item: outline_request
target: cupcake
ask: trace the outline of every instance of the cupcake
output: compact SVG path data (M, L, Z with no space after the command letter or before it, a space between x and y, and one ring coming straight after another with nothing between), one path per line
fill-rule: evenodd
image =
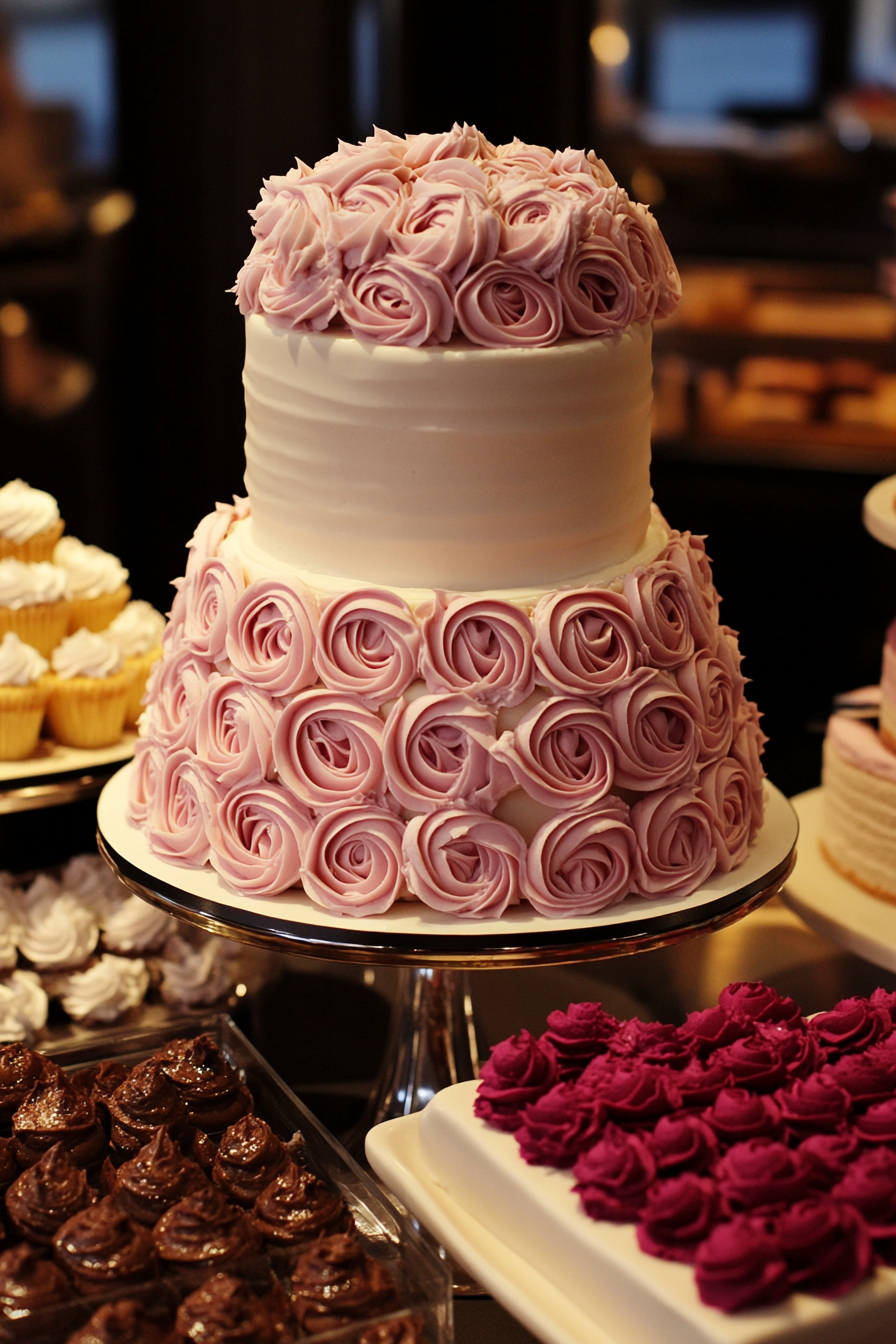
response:
M106 1060L86 1067L70 1075L72 1082L86 1092L94 1103L98 1117L107 1132L111 1126L108 1104L112 1094L126 1079L129 1071L127 1066L120 1060Z
M51 881L37 891L39 878L27 892L21 906L22 924L18 936L19 950L38 971L51 972L84 967L93 952L99 939L99 927L91 911Z
M23 1324L32 1313L73 1299L72 1289L65 1274L57 1265L43 1257L39 1250L24 1242L0 1254L0 1317Z
M0 641L0 760L21 760L34 754L52 684L47 660L34 648L24 643L14 631L7 631Z
M108 1102L111 1125L110 1137L113 1155L129 1157L137 1154L142 1147L153 1138L156 1130L161 1125L166 1125L172 1137L177 1139L184 1135L188 1127L187 1111L182 1097L155 1059L150 1058L132 1069L127 1078L113 1093Z
M286 1168L259 1194L252 1212L253 1222L257 1230L272 1249L286 1251L293 1250L321 1236L353 1231L355 1227L351 1212L341 1196L313 1173L291 1161Z
M384 1264L366 1254L353 1234L335 1234L315 1240L299 1257L291 1278L293 1312L300 1334L318 1334L395 1310L399 1305L394 1279Z
M15 1178L6 1193L6 1207L11 1222L22 1237L37 1245L51 1246L57 1230L72 1216L94 1202L94 1196L87 1183L85 1172L76 1165L62 1144L57 1142L36 1163Z
M234 982L231 966L234 953L233 946L225 940L212 935L187 936L176 932L168 938L156 963L161 975L161 996L167 1004L189 1007L210 1006L228 994Z
M59 1070L40 1053L17 1041L0 1046L0 1130L9 1133L13 1116L37 1084L49 1075Z
M135 954L147 952L161 945L176 927L176 920L136 895L127 895L116 911L110 914L104 922L102 935L103 945L111 951L121 954Z
M252 1110L252 1097L209 1033L204 1033L192 1039L177 1039L156 1051L154 1056L185 1102L191 1123L207 1133L218 1134Z
M266 1122L250 1113L227 1128L221 1139L212 1170L212 1180L230 1200L247 1208L251 1208L260 1192L285 1169L290 1160L286 1147Z
M79 903L88 906L101 927L121 906L130 894L101 857L96 853L76 855L63 867L60 883L61 889L75 896Z
M176 1203L156 1223L152 1235L156 1252L163 1263L176 1270L205 1273L258 1256L262 1250L262 1243L246 1213L228 1202L220 1191L211 1185L207 1185Z
M115 1175L111 1192L117 1205L133 1221L152 1227L172 1205L209 1184L206 1175L196 1163L184 1156L179 1146L174 1142L165 1126L159 1126L149 1143L143 1146L135 1156L122 1164Z
M0 1042L33 1041L46 1025L49 1005L48 997L37 974L28 970L15 969L0 978Z
M70 608L68 579L64 570L49 562L29 563L10 557L0 560L0 637L10 631L17 634L23 642L34 648L47 659L65 634L69 623Z
M51 560L54 548L64 529L56 500L47 492L33 488L19 478L8 482L0 490L0 559L8 557L31 563Z
M115 556L94 545L86 545L75 537L65 536L57 543L53 553L53 563L65 571L68 578L71 599L68 631L73 633L83 627L95 632L105 630L126 605L132 592L127 584L128 571Z
M126 667L130 667L134 675L125 726L134 727L142 711L142 699L151 667L162 654L161 642L166 623L163 615L157 611L147 601L135 600L129 602L110 624L106 633L117 645L124 659Z
M149 1318L146 1306L133 1298L123 1298L104 1304L92 1315L87 1323L68 1337L65 1344L167 1344L169 1336Z
M139 1224L132 1223L110 1198L106 1197L69 1218L53 1238L57 1263L70 1275L77 1289L85 1295L100 1293L120 1286L143 1282L154 1277L157 1272L157 1263L149 1231Z
M223 1273L213 1275L183 1301L178 1309L174 1330L174 1341L202 1341L206 1344L234 1344L238 1341L250 1341L254 1344L276 1344L282 1337L279 1313L251 1290L243 1280Z
M131 672L125 668L118 648L102 635L81 628L60 643L52 652L53 683L47 706L47 717L51 733L57 742L68 746L91 749L115 744L122 736L132 676Z
M106 953L87 969L64 977L55 985L55 993L59 998L66 1013L78 1022L111 1024L131 1009L142 1003L150 982L150 975L145 961L138 958L121 957Z
M99 1161L105 1148L105 1135L98 1119L93 1101L64 1074L59 1071L38 1083L13 1115L12 1129L17 1159L22 1168L33 1166L55 1144L61 1144L78 1166L88 1168Z

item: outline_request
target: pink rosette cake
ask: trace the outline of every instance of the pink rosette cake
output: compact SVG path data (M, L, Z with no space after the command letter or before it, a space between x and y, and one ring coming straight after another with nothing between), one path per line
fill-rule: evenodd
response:
M273 895L298 891L336 915L365 916L411 900L458 919L492 919L521 904L550 919L583 918L630 898L683 897L744 861L763 818L759 713L745 697L736 638L719 620L719 599L702 539L671 529L650 501L651 320L671 313L680 295L677 273L650 211L631 201L594 153L488 142L474 127L456 126L445 134L396 136L384 132L266 181L253 220L254 245L234 288L246 324L247 498L219 505L197 527L146 697L129 810L157 855L188 866L211 864L236 893Z

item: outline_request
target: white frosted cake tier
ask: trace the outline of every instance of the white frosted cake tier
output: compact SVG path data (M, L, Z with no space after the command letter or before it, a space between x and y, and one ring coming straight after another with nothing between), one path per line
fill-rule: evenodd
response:
M253 505L251 528L255 546L296 569L396 586L481 590L552 586L625 563L643 547L650 519L651 325L635 325L616 338L562 341L546 349L482 349L457 340L447 346L418 348L363 343L343 332L314 334L279 330L254 313L246 323L246 486Z

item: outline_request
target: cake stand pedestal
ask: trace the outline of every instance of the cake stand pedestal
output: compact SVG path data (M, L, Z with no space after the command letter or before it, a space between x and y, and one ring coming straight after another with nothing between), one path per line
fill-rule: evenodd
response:
M732 874L714 876L698 891L685 898L664 897L648 900L634 896L604 912L579 918L547 919L525 904L509 909L501 919L462 921L442 915L418 903L397 902L384 916L339 917L316 906L299 893L265 897L237 895L211 869L196 870L164 862L151 853L145 836L125 819L130 765L119 771L104 788L98 804L99 850L127 888L167 912L211 932L271 950L305 956L402 968L389 1041L377 1092L363 1127L420 1110L441 1087L478 1076L478 1063L471 1001L465 973L471 970L585 962L620 956L675 943L731 925L780 891L793 867L798 826L794 811L780 792L767 783L765 821L744 863Z

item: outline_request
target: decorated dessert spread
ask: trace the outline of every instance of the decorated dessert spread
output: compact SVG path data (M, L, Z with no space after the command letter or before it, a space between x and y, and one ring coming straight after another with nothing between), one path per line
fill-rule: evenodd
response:
M334 915L377 915L403 899L464 919L495 917L522 900L547 917L594 914L635 894L684 896L741 863L763 820L762 730L745 688L735 633L723 625L703 539L672 529L650 504L650 323L678 302L678 278L653 217L629 199L595 155L486 141L474 128L455 126L447 135L395 137L384 132L266 182L254 222L255 244L235 287L246 321L247 499L220 506L198 525L149 685L128 810L162 860L215 870L233 891L262 897L298 890Z
M523 1032L495 1046L478 1083L460 1084L438 1094L420 1116L421 1157L431 1176L465 1210L546 1275L618 1339L669 1338L686 1342L809 1339L885 1338L896 1300L896 1127L896 995L878 989L868 998L850 998L807 1021L793 1000L758 982L728 985L715 1007L690 1014L683 1026L616 1020L594 1002L551 1013L540 1038Z

